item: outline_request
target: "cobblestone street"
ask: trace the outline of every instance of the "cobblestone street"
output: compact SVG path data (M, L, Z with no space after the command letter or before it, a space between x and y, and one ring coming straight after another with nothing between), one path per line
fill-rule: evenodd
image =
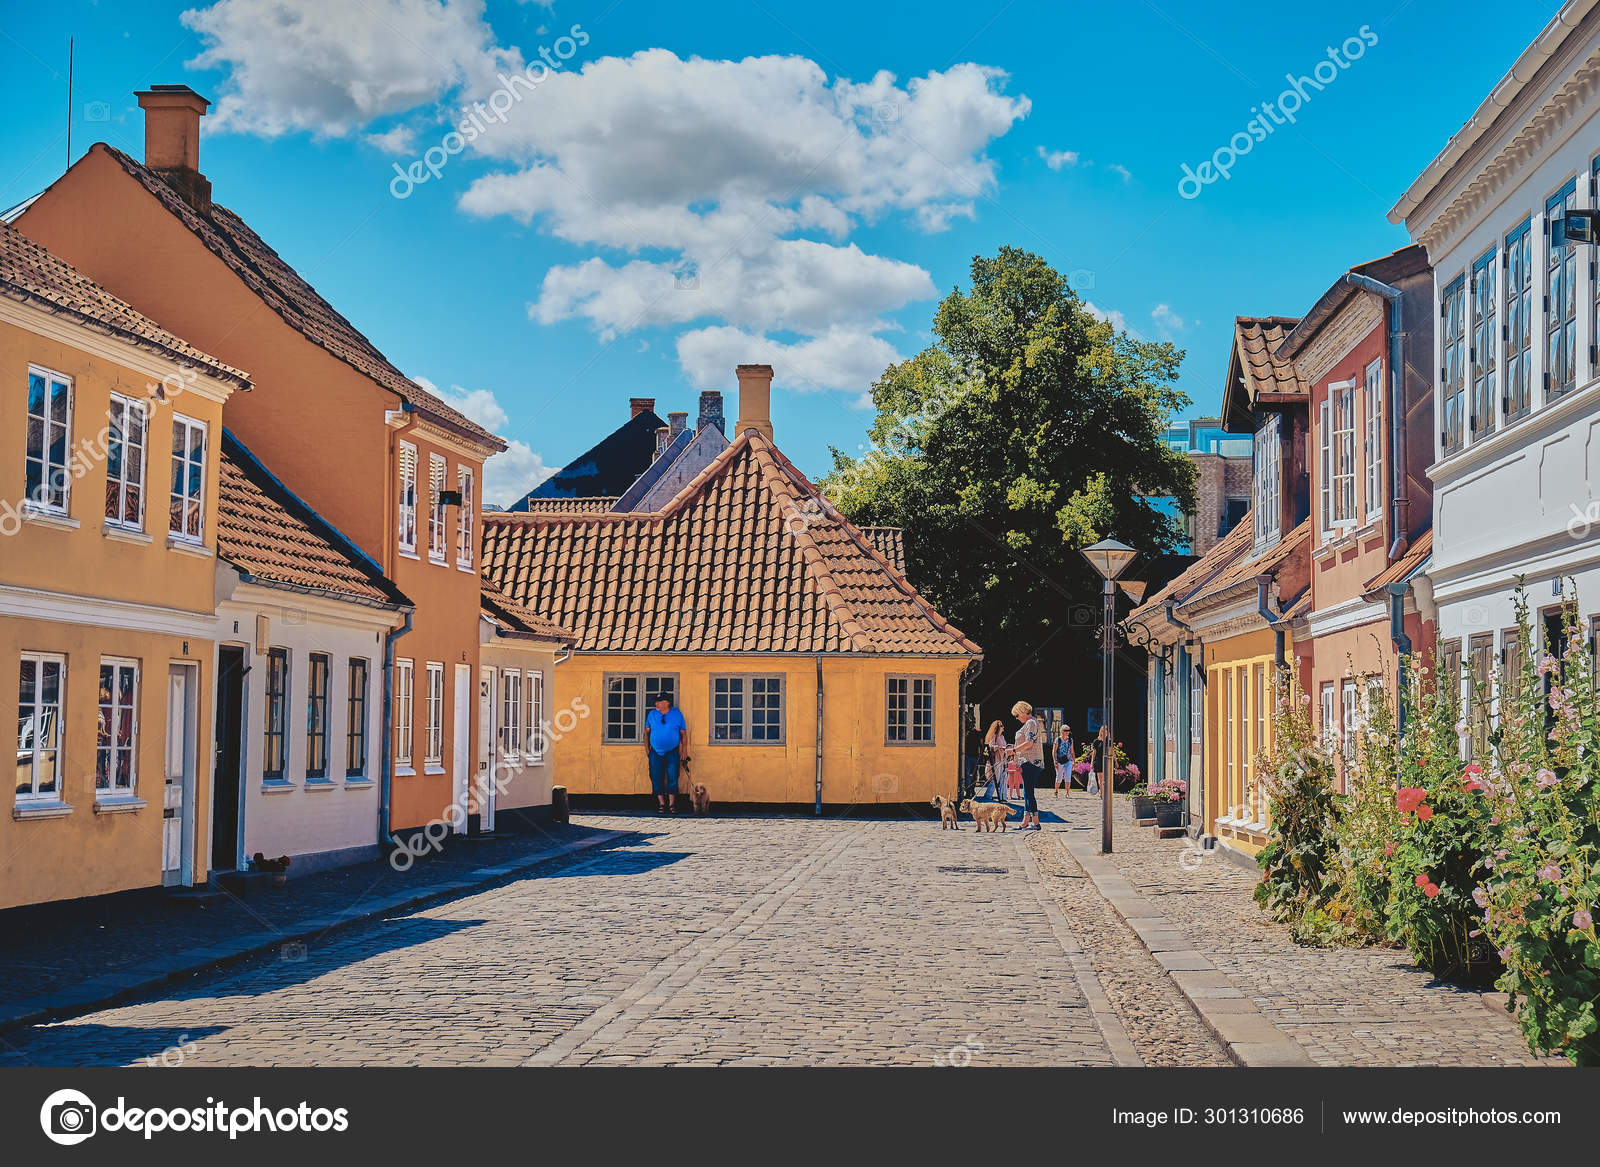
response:
M720 1064L1229 1065L1228 1051L1063 844L1096 822L1096 804L1082 794L1043 800L1043 833L942 832L934 822L583 815L584 827L637 832L619 844L573 854L436 904L351 926L285 958L265 958L183 982L130 1004L6 1035L0 1065L439 1065ZM1300 950L1250 904L1251 873L1212 857L1187 870L1176 861L1184 846L1133 827L1119 806L1117 869L1247 1000L1318 1064L1531 1064L1514 1025L1483 996L1434 985L1395 949Z

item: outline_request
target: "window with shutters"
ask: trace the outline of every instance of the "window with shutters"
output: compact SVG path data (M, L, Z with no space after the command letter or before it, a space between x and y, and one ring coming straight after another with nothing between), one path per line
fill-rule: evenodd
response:
M1465 275L1456 278L1442 289L1440 304L1441 328L1441 365L1438 397L1441 449L1446 452L1453 452L1461 447L1463 440L1463 412L1465 389Z
M1369 520L1381 517L1384 504L1383 473L1384 466L1382 425L1384 414L1383 406L1384 390L1383 365L1381 359L1367 366L1364 377L1363 422L1364 431L1362 456L1365 473L1364 487L1365 511Z
M1280 534L1281 522L1280 488L1281 474L1281 415L1273 412L1263 421L1254 438L1254 477L1252 511L1254 526L1254 541L1257 548L1264 547L1276 541Z
M1533 302L1533 267L1531 221L1525 220L1505 237L1502 259L1504 294L1504 319L1502 325L1502 339L1504 346L1504 387L1501 406L1506 421L1516 420L1528 412L1531 401L1531 369Z
M105 509L106 525L129 530L142 530L146 455L146 411L144 402L113 393L110 398L109 423L106 448L107 471Z
M475 536L474 483L474 470L461 466L458 470L458 487L461 497L458 519L458 530L457 567L469 571L473 569Z
M1489 757L1490 704L1492 699L1494 634L1490 632L1472 636L1469 640L1468 654L1470 691L1467 696L1468 727L1467 758L1484 759Z
M398 544L400 551L414 556L417 549L417 481L418 463L416 446L401 442L399 459Z
M433 452L429 459L429 480L428 553L430 562L441 564L446 562L446 512L442 496L446 488L447 461L444 456Z
M1560 221L1575 207L1575 180L1571 180L1546 204L1546 272L1545 295L1546 345L1545 385L1546 399L1554 399L1572 388L1576 382L1577 247L1567 245Z
M1496 249L1492 247L1473 264L1470 288L1472 319L1472 339L1469 351L1472 381L1472 392L1468 422L1469 438L1475 440L1494 431L1498 406L1496 349L1499 338L1496 330L1497 310Z
M66 516L68 511L71 479L70 450L72 383L66 375L29 365L25 454L25 509Z

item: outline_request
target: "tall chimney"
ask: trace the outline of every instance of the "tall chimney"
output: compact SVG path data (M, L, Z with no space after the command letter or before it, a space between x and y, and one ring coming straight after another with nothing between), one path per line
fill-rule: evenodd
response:
M754 429L770 442L774 439L770 411L770 395L773 370L769 364L742 364L736 367L739 388L738 419L735 425L735 434L741 434L748 429Z
M725 425L722 395L720 391L708 390L700 393L697 431L713 425L719 432L725 432Z
M669 429L670 433L669 442L674 439L685 430L688 416L687 411L673 411L668 413Z
M195 209L208 214L211 206L211 186L198 167L199 121L211 103L185 84L160 84L135 94L145 118L145 165L158 174Z
M636 417L643 413L653 411L657 400L652 397L632 397L630 401L631 412L630 418Z

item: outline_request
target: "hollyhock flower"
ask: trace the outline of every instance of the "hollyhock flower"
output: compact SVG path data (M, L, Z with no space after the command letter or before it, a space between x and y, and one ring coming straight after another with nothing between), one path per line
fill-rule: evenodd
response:
M1590 930L1593 926L1593 918L1591 912L1587 909L1578 909L1573 916L1573 926L1580 930Z
M1537 870L1536 875L1543 880L1553 882L1560 880L1562 873L1560 867L1554 863L1548 863Z
M1547 653L1542 655L1537 668L1538 675L1543 676L1547 675L1555 669L1558 663L1554 657Z
M1416 812L1417 816L1420 821L1426 822L1432 817L1434 812L1432 807L1426 804L1423 804L1417 807Z
M1386 857L1393 857L1395 853L1395 848L1393 842L1385 843L1385 851Z
M1487 895L1482 887L1476 887L1472 893L1472 898L1479 908L1485 908L1487 905Z
M1415 885L1420 888L1426 887L1430 881L1426 873L1419 873L1415 878Z
M1547 789L1559 783L1559 779L1554 772L1546 768L1539 770L1536 779L1537 785L1542 789Z
M1429 882L1423 890L1426 897L1431 899L1437 897L1440 893L1440 889L1436 884Z
M1512 950L1509 946L1500 949L1498 954L1503 963L1510 964L1513 955Z

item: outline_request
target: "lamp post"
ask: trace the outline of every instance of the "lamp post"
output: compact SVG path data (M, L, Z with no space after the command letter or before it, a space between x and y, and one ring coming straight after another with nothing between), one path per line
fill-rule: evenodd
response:
M1102 853L1112 853L1113 825L1113 803L1112 792L1115 764L1115 736L1113 727L1114 691L1114 656L1116 580L1138 554L1135 550L1110 537L1082 550L1083 554L1103 580L1104 609L1102 635L1103 671L1103 724L1106 734L1106 747L1102 752L1101 794L1102 798Z

